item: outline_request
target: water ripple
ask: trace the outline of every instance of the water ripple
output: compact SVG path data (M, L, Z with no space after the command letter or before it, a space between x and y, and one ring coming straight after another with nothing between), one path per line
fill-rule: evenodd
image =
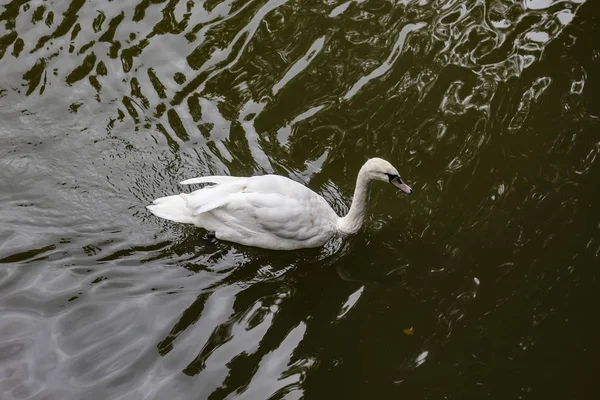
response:
M411 0L387 1L212 0L197 2L174 0L108 2L11 0L0 9L0 303L0 390L7 399L44 398L352 398L447 395L481 397L494 393L508 399L523 395L523 381L541 391L552 386L531 371L542 371L539 354L552 354L560 365L582 365L595 351L582 297L593 294L600 243L597 236L598 113L594 103L598 50L590 39L597 33L589 4L581 0ZM209 240L202 231L155 220L144 208L153 198L184 190L176 182L205 174L248 175L276 172L316 189L339 213L347 212L356 173L366 158L376 155L391 159L418 194L405 199L373 186L370 216L362 233L317 250L280 254ZM581 373L555 369L551 375L578 382L566 397L585 389ZM574 343L587 346L585 351L553 352Z

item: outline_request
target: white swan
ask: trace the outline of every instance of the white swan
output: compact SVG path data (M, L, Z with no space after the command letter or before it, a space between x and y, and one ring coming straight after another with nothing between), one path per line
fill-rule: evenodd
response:
M324 198L301 184L282 176L270 175L247 177L210 176L184 180L181 184L211 183L216 185L203 188L188 194L181 194L159 198L147 207L155 216L176 222L193 224L214 233L215 238L245 245L277 250L289 250L322 246L333 236L356 233L362 225L368 198L368 185L371 180L379 180L389 182L407 194L411 193L412 189L402 181L397 170L388 162L379 158L372 158L365 163L358 174L353 200L348 214L342 218L337 215Z

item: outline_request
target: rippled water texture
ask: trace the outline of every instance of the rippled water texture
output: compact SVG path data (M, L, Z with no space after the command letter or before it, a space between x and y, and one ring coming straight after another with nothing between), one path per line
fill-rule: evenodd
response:
M600 242L600 100L600 5L592 0L349 0L0 0L0 399L394 399L592 399L597 391ZM275 172L307 184L342 213L347 210L358 170L367 157L378 155L392 161L416 192L407 198L382 183L372 186L369 218L360 234L317 250L274 252L208 240L201 230L159 220L144 209L152 199L181 190L178 180L206 174L251 175Z

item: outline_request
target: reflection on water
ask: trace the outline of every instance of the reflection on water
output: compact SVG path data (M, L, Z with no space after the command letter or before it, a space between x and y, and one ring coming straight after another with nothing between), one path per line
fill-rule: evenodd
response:
M600 354L587 315L592 309L600 246L597 202L600 109L593 96L598 90L598 6L583 0L346 0L206 0L50 1L6 0L0 7L0 259L0 391L6 399L47 398L385 398L405 395L421 397L549 397L588 398L594 381L590 364ZM357 171L367 157L377 155L393 161L417 194L403 199L383 185L373 185L370 218L361 234L321 249L279 253L211 241L199 230L158 221L144 207L151 199L180 190L177 181L205 174L251 175L276 172L306 184L324 196L340 214L346 212ZM401 333L414 325L414 336Z

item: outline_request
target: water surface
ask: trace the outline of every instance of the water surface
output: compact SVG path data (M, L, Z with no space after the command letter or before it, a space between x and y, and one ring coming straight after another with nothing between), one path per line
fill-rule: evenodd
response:
M53 1L4 0L0 10L0 399L369 399L594 398L599 356L597 315L600 256L600 102L600 7L593 1L522 0L202 0ZM208 240L203 231L156 219L144 207L155 198L183 190L177 181L207 174L242 175L279 173L310 186L342 213L348 209L358 168L372 155L391 160L415 191L410 198L379 182L372 186L370 213L363 230L347 240L316 249L281 253Z

